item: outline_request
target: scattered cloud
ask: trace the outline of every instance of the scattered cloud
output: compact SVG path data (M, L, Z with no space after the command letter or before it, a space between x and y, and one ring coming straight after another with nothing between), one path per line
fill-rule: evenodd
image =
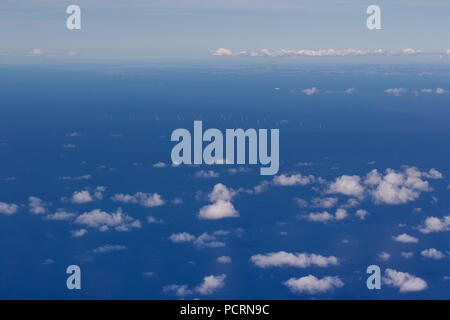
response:
M19 207L19 206L13 203L10 203L0 202L0 213L3 214L10 215L14 214L18 211Z
M167 167L167 164L163 162L158 162L154 164L153 163L153 167L158 168L163 168Z
M401 256L405 258L406 259L408 259L413 258L414 254L411 252L401 252Z
M427 217L424 222L422 226L419 226L419 231L426 234L430 233L448 231L450 230L450 215L446 216L441 219L436 217Z
M200 178L218 178L220 174L212 170L201 170L195 173L195 177Z
M404 233L392 238L395 239L393 240L399 242L404 243L418 243L419 241L419 239L415 237L409 235L405 233Z
M69 220L73 218L76 214L72 212L62 211L64 210L59 210L53 214L48 214L46 217L47 220L51 220L60 221Z
M71 198L71 202L77 204L82 204L86 203L91 202L93 201L93 197L91 195L89 191L85 190L81 191L75 191L72 196Z
M29 210L32 214L43 214L47 213L47 206L49 206L49 204L48 203L44 203L40 198L32 196L31 195L28 199L29 203L28 202Z
M230 201L218 200L210 205L203 206L200 210L198 216L201 219L205 219L216 220L226 218L230 218L239 217L239 212L235 209L233 204Z
M219 231L214 232L210 234L206 232L202 233L201 235L197 237L187 232L177 233L172 234L169 238L172 242L177 243L193 243L196 247L203 248L207 247L208 248L215 248L224 247L227 245L218 238L228 235L227 231Z
M315 181L315 180L314 176L310 175L306 176L302 176L299 172L298 174L287 175L283 174L278 176L273 177L273 184L279 186L293 186L300 185L304 186L309 184Z
M118 208L116 212L109 213L98 209L93 210L89 212L85 212L76 218L75 222L79 224L88 226L89 227L96 228L101 231L106 231L112 228L118 231L128 231L134 228L141 228L141 222L123 213L121 208Z
M216 276L212 275L204 277L203 282L198 286L195 289L196 292L202 295L210 295L217 291L225 286L225 282L226 276L225 274L223 274Z
M312 275L308 275L300 278L291 278L283 283L294 293L299 293L316 294L326 292L332 290L336 288L340 288L344 286L344 284L339 277L332 277L328 276L320 279Z
M383 91L388 94L390 94L396 96L400 96L405 94L409 91L405 88L390 88Z
M235 51L225 48L220 48L209 53L214 56L243 57L271 57L271 58L295 56L300 57L338 57L371 56L388 56L421 55L426 53L422 50L410 48L406 48L398 51L389 51L381 49L372 50L350 49L321 49L317 50L303 49L294 50L290 49L284 49L274 50L262 49L259 51L253 51L241 50Z
M302 90L302 94L303 92L304 94L309 96L312 95L316 94L320 92L320 90L315 87L311 87L313 88L309 88Z
M147 217L147 222L153 224L159 224L164 223L164 220L162 219L158 219L152 216L148 216L150 217Z
M232 262L231 258L228 256L221 256L217 258L217 262L221 263L222 264L228 264Z
M436 260L442 259L446 256L442 252L434 248L431 248L421 251L421 255L424 257L429 258Z
M81 237L87 234L88 231L85 229L81 229L77 230L72 230L71 233L72 237Z
M115 202L117 202L139 204L145 207L156 207L161 206L165 204L165 202L162 198L158 193L148 193L138 192L133 195L123 194L115 194L111 199Z
M173 234L169 237L171 241L175 243L186 242L191 242L195 240L196 238L195 236L185 232L181 232L183 233L177 233Z
M383 278L384 283L390 286L397 287L401 293L414 292L421 291L427 289L427 285L426 281L420 278L405 272L397 271L389 268L385 270L385 275Z
M321 255L316 254L302 253L290 253L282 251L265 254L261 254L253 255L250 259L255 265L261 268L278 267L288 267L286 266L301 268L306 268L312 266L327 267L333 265L338 265L339 263L337 258L333 256L326 257Z
M357 216L362 220L365 220L365 217L369 214L368 211L367 211L363 209L358 209L355 214Z
M396 205L405 203L416 200L422 192L428 192L432 190L427 179L441 179L442 175L438 170L432 169L427 172L421 171L414 167L404 166L400 172L392 169L387 169L384 175L380 173L375 169L371 171L363 178L356 175L351 176L345 175L339 177L327 187L326 193L341 194L354 197L361 199L368 195L372 198L375 203L380 203Z
M305 218L310 221L316 222L320 222L324 223L332 221L337 221L342 220L348 217L348 214L346 210L342 208L340 208L336 210L335 215L330 214L328 211L314 213L310 213L307 215L301 215L296 217L301 218Z
M205 219L216 220L226 218L232 218L239 217L239 213L231 202L232 198L237 194L235 190L227 188L224 184L219 183L214 186L212 191L208 197L212 204L204 206L199 210L198 217L200 219Z
M27 53L31 56L43 56L44 54L44 53L41 49L35 48L34 48Z
M166 293L172 293L172 292L177 296L181 298L183 298L187 296L194 294L193 293L188 287L187 285L181 285L171 284L173 285L168 285L163 287L163 292Z
M377 256L379 261L388 261L391 257L392 256L388 253L386 252L382 252L377 255L379 256Z

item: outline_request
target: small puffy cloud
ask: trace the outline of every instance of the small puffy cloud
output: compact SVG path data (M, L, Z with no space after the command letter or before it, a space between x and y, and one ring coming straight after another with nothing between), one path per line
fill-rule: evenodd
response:
M320 90L315 87L311 87L313 88L309 88L302 90L302 94L303 93L306 95L312 95L316 94L320 92Z
M115 194L111 199L115 202L117 202L139 204L145 207L156 207L161 206L165 204L165 202L162 198L158 193L148 193L138 192L133 195L123 194Z
M363 209L358 209L355 214L357 216L362 220L364 220L367 215L369 214L368 211L367 211Z
M195 173L195 177L200 178L218 178L220 174L212 170L201 170Z
M32 49L32 50L27 53L31 56L43 56L44 54L44 53L41 49L35 48Z
M219 183L214 186L212 191L208 197L212 204L204 206L199 210L198 217L200 219L209 219L214 220L226 218L230 218L239 217L239 213L231 202L232 198L238 193L231 188L227 188L224 184Z
M128 231L134 228L140 228L141 226L140 221L133 218L122 212L121 208L118 208L116 212L109 213L98 209L93 210L89 212L86 212L76 218L75 222L79 224L98 229L101 231L105 231L111 228L115 229L117 231Z
M377 257L378 257L378 260L383 261L388 261L391 257L392 256L388 253L386 252L382 252L380 253L379 253Z
M196 238L195 236L185 232L181 232L183 233L175 233L173 234L169 237L171 241L175 243L186 242L191 242L195 240Z
M425 51L411 48L406 48L401 50L401 53L407 55L412 55L423 54L424 52Z
M420 278L405 272L397 271L389 268L385 270L385 275L383 278L383 282L387 285L399 288L400 293L414 292L421 291L427 289L427 284L424 280Z
M105 245L96 248L91 251L94 253L105 253L115 251L120 251L127 250L127 247L122 245Z
M299 174L286 175L284 174L277 176L276 175L273 179L273 184L279 186L290 186L303 185L301 186L307 185L313 182L314 182L314 176L310 175L306 176L304 176L299 173Z
M72 230L71 233L72 237L81 237L87 234L88 231L87 230L82 228L83 229L76 230Z
M312 199L310 204L311 204L312 207L321 208L331 208L336 206L338 202L338 198L334 197L330 197L318 198L316 197Z
M197 237L191 234L185 232L172 234L169 238L172 242L177 243L185 243L187 242L192 243L196 246L200 248L214 248L225 247L225 243L219 240L218 241L218 237L223 236L229 234L226 232L217 232L217 231L212 234L206 233L206 232Z
M142 276L147 277L155 277L156 275L156 273L151 271L146 271L148 272L144 272L143 271Z
M173 293L177 296L181 298L183 298L187 296L192 295L193 292L189 289L187 285L183 285L171 284L173 285L168 285L163 287L163 292L167 294L168 293Z
M339 263L337 258L333 256L326 257L321 255L316 254L300 253L290 253L282 251L265 254L261 254L253 255L250 259L255 265L261 268L278 267L285 267L287 266L301 268L306 268L312 266L327 267L333 265L338 265Z
M216 276L212 275L204 277L203 282L198 286L195 289L196 292L202 295L210 295L217 291L225 286L225 282L226 276L225 274L223 274Z
M212 191L209 195L209 200L212 202L219 201L217 200L231 201L233 197L237 194L237 192L230 188L228 188L224 185L221 183L219 183L214 186Z
M210 53L214 56L230 56L234 55L233 51L229 49L224 48L220 48Z
M443 259L445 256L442 252L434 248L431 248L421 251L421 255L424 257L434 259L436 260Z
M167 164L163 162L158 162L154 164L153 163L153 167L158 168L162 168L167 167Z
M10 215L15 214L18 210L19 208L17 204L11 203L0 202L0 213L3 214Z
M346 210L342 208L340 208L336 210L335 215L333 215L326 211L323 212L311 213L305 216L297 216L300 218L305 218L310 221L326 223L332 221L337 221L342 220L348 217L348 214Z
M355 88L354 88L349 88L345 90L345 93L348 94L352 94L357 91L356 90Z
M322 212L312 213L309 213L306 217L307 219L314 222L324 222L333 221L335 217L328 212L326 211Z
M64 210L60 210L52 214L48 214L46 217L47 220L51 220L60 221L69 220L73 218L76 214L72 212L62 211Z
M77 204L82 204L86 203L91 202L93 201L93 197L91 195L89 191L85 190L81 191L75 191L72 196L71 198L71 202Z
M344 283L337 277L332 277L328 276L321 279L319 279L313 275L309 275L304 277L298 278L291 278L283 283L294 293L301 293L316 294L326 292L338 288L343 287Z
M147 222L153 224L157 224L164 223L164 220L162 219L158 219L152 216L148 216L150 217L147 217Z
M436 217L427 217L424 222L423 225L419 226L419 231L426 234L436 232L440 232L449 231L450 229L450 214L449 216L445 216L441 219Z
M393 240L399 242L404 243L418 243L419 241L419 239L415 237L409 235L405 233L404 233L392 238L395 239Z
M230 218L239 217L239 213L234 207L234 205L229 201L219 200L210 205L207 205L201 208L198 215L199 219L207 219L216 220L226 218Z
M404 88L391 88L384 90L385 93L390 94L395 96L399 96L403 95L408 92L408 90Z
M28 202L29 210L32 214L43 214L47 213L47 207L49 204L43 202L40 198L31 196L28 198L29 204Z
M441 88L437 88L436 90L436 94L443 94L447 91Z
M335 217L336 220L341 220L345 219L348 215L346 210L341 208L340 208L336 210Z
M202 248L206 247L211 248L217 248L224 247L226 246L224 242L218 240L217 237L220 236L226 235L225 233L219 232L215 232L211 234L205 232L199 236L195 239L194 244L198 247Z
M334 193L348 195L346 196L362 197L364 192L364 188L361 184L361 178L356 175L351 176L347 175L342 175L344 176L339 177L333 182L329 186L327 193Z
M413 257L415 255L411 252L401 252L401 256L405 258L405 259L409 259Z
M228 264L232 262L231 258L228 256L221 256L217 258L217 262L221 263L222 264Z
M305 200L301 198L294 198L294 200L298 206L298 207L303 208L305 208L309 206L308 202Z

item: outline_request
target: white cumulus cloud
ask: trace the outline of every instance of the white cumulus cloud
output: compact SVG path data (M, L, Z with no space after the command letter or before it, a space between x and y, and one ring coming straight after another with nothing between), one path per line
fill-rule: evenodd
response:
M333 256L326 257L318 254L300 253L290 253L282 251L265 254L261 254L253 255L250 259L255 265L261 268L278 267L285 267L287 266L301 268L306 268L312 266L326 267L339 264L338 259Z
M345 285L339 277L332 277L328 276L320 279L312 275L308 275L300 278L291 278L284 283L292 292L297 293L301 293L316 294L326 292L338 288L342 287Z
M427 285L426 281L409 273L397 271L389 268L385 270L385 275L383 278L384 283L390 286L397 287L401 293L414 292L421 291L427 289Z

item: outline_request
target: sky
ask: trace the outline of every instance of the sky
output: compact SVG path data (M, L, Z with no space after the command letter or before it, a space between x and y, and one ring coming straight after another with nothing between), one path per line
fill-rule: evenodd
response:
M47 56L46 62L62 59L70 61L84 59L107 60L121 60L128 59L154 61L212 60L211 52L223 47L232 51L288 50L300 50L341 49L398 51L408 48L436 54L431 61L439 60L439 54L447 51L449 23L447 17L448 4L445 0L425 1L374 1L358 0L334 1L330 0L302 1L285 0L275 1L221 1L217 0L201 1L168 0L164 1L119 1L61 1L51 0L39 1L23 0L13 1L5 0L0 5L0 32L1 40L0 54L9 56L4 61L30 61L30 54L38 62L36 56ZM82 30L68 30L65 25L67 17L66 8L73 3L79 5L82 13ZM371 30L366 28L366 8L373 3L381 7L382 30ZM38 48L43 54L29 53Z
M4 1L0 3L0 255L0 299L438 299L449 299L450 219L450 127L450 79L447 2L443 1L208 1L79 1L82 11L82 30L67 30L65 25L67 1ZM279 170L273 175L260 175L260 165L229 164L220 159L214 165L173 163L171 134L178 128L194 133L194 121L202 121L203 129L279 129ZM365 9L376 2L382 9L382 30L367 30ZM73 265L81 269L81 289L67 288L67 267ZM368 290L366 269L373 264L380 268L380 289Z

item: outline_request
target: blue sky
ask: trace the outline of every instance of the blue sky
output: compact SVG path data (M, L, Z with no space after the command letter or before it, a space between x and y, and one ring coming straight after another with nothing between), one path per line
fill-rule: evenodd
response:
M82 30L70 31L65 28L66 8L72 1L5 1L0 2L0 273L0 299L449 299L450 219L450 135L449 26L447 1L214 1L77 1L82 9ZM260 176L260 165L172 165L170 135L177 127L192 130L195 120L202 120L204 128L280 129L280 167L276 176ZM366 7L375 3L381 5L383 30L369 31L366 27ZM82 269L82 290L66 289L66 267L75 264ZM382 290L366 289L366 267L375 264L382 269Z
M210 59L209 52L221 48L249 51L291 49L346 49L399 51L408 48L434 53L445 53L447 49L449 24L446 12L449 4L444 1L332 1L328 0L312 1L216 1L141 1L87 1L81 0L76 3L82 10L82 31L70 31L65 28L66 10L71 1L20 1L3 1L0 5L0 25L2 41L1 53L10 55L7 60L24 60L33 48L40 49L48 58L47 63L58 59L73 59L122 60L130 59L156 61L196 59L201 60ZM366 8L373 3L381 6L383 30L369 31L366 27ZM76 52L76 56L67 56L67 52Z

